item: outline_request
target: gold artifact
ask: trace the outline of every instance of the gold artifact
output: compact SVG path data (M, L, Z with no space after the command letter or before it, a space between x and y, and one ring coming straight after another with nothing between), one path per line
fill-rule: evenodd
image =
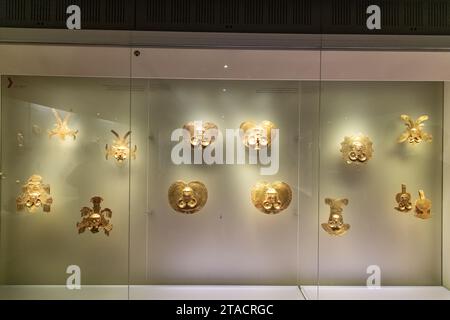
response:
M355 163L359 164L360 163L365 163L372 158L373 151L372 142L368 137L361 134L351 136L346 136L341 144L341 151L343 158L347 164Z
M401 186L402 190L401 192L396 194L396 198L395 198L398 204L395 208L397 210L401 212L409 212L412 208L411 198L411 194L406 192L406 186L407 185L403 184Z
M87 229L93 233L97 233L102 230L108 237L114 226L109 222L112 216L112 212L109 208L101 209L100 203L104 200L100 197L97 196L93 197L89 200L93 203L93 208L84 207L80 210L81 214L82 220L81 222L77 223L78 233L83 233Z
M38 175L32 175L28 180L26 184L22 186L22 192L16 199L16 206L18 211L22 211L25 207L29 212L33 212L38 208L42 207L44 212L50 212L51 206L53 200L50 194L50 185L42 183L42 177Z
M292 192L290 186L286 183L277 181L272 183L264 182L259 182L255 184L251 191L251 197L253 205L259 210L264 213L269 214L276 214L282 211L288 207L292 199Z
M175 211L183 213L190 214L197 212L203 208L207 201L208 195L207 189L205 185L201 182L197 181L192 181L188 183L179 180L174 183L169 187L168 194L169 204Z
M423 131L424 123L422 123L430 118L426 115L421 115L415 122L407 115L401 115L401 119L405 122L406 130L398 139L398 143L402 143L407 141L411 144L415 144L419 143L423 141L427 141L432 142L432 135L427 133Z
M129 131L121 138L117 132L113 130L111 131L117 139L113 140L113 144L109 147L107 143L105 148L106 152L106 160L110 156L114 157L118 163L121 163L129 158L136 159L137 146L135 145L133 150L131 150L131 142L129 138L131 131Z
M189 141L192 147L206 147L212 143L213 143L218 134L218 129L217 125L211 122L193 121L184 125L182 129L189 131L190 137Z
M325 231L331 235L335 235L337 236L344 235L350 228L350 224L344 224L343 217L343 206L348 205L348 199L336 199L326 198L325 203L330 206L330 215L327 223L322 223L322 227Z
M62 119L58 112L54 109L52 109L52 111L56 119L56 123L54 129L48 131L49 138L50 138L55 135L59 136L61 140L65 140L66 136L72 136L75 141L76 138L77 133L78 135L78 130L71 130L68 126L68 122L70 118L71 114L69 113Z
M240 126L240 131L244 145L255 150L259 150L268 146L271 144L272 129L275 129L275 125L270 121L262 121L259 125L251 121L245 121Z
M431 208L432 204L431 200L430 200L426 198L423 190L419 190L419 199L416 200L415 205L415 212L416 212L415 216L422 219L427 219L431 217Z

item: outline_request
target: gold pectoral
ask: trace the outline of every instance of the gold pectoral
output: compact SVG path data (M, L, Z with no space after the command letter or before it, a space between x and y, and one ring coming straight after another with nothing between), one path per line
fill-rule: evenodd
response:
M326 198L325 203L330 206L330 213L329 218L327 223L322 223L322 227L325 231L331 235L339 236L344 234L350 229L350 225L344 223L343 216L343 207L349 204L348 199L338 199Z
M406 130L398 139L398 143L408 142L411 144L417 144L423 141L432 142L432 135L427 133L423 131L424 123L422 123L430 118L426 114L419 117L415 122L407 115L401 115L401 119L405 122Z
M356 163L356 164L365 163L370 160L373 154L373 145L371 141L367 136L360 134L352 136L346 136L341 144L341 151L343 159L349 164Z
M133 149L131 149L131 143L129 139L132 131L128 131L122 138L116 131L112 130L111 131L116 138L111 146L106 145L105 149L106 153L105 156L107 160L111 156L120 164L129 159L129 158L136 159L137 146L135 145Z
M52 111L56 119L56 123L54 129L48 131L49 138L56 135L56 136L60 137L61 140L65 140L66 136L70 136L75 140L78 133L78 130L74 130L70 129L68 124L70 117L71 113L67 113L67 114L63 120L56 109L52 109Z
M207 201L208 195L207 188L203 183L198 181L194 181L187 183L183 181L177 181L169 187L168 194L169 204L175 211L187 214L191 214L199 211L203 208Z
M84 207L80 210L81 214L82 220L81 222L77 223L78 233L83 233L87 229L93 233L97 233L103 230L108 237L114 226L109 222L112 216L112 211L108 208L102 209L100 205L103 200L100 196L96 196L91 198L92 208Z
M423 190L419 190L419 199L416 200L415 205L415 216L422 219L427 219L431 218L431 210L432 204L431 200L427 199Z
M270 121L262 121L259 125L251 121L245 121L240 126L240 134L244 145L255 150L259 150L266 147L270 146L273 133L272 129L275 129L275 125Z
M211 122L196 121L192 121L184 125L183 129L187 130L189 134L188 140L192 147L200 147L204 148L208 146L213 143L218 135L218 129L217 125Z
M252 202L257 209L264 213L269 214L275 214L279 213L288 207L292 199L292 191L289 185L283 182L278 181L273 183L263 182L259 182L252 188L251 195Z
M406 186L407 185L403 184L401 186L402 190L401 192L396 194L396 198L395 198L398 204L395 208L397 210L401 212L409 212L412 208L411 198L411 194L407 192L406 191Z
M22 186L22 192L16 199L16 207L19 212L25 208L30 212L33 212L37 209L42 207L44 212L50 212L51 207L53 200L50 194L50 185L46 184L43 184L43 180L41 176L37 175L32 175L28 180L26 184Z

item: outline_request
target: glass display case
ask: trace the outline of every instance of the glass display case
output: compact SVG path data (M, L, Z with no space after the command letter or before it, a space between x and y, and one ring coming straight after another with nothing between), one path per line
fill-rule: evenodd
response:
M37 44L0 44L1 106L0 299L417 299L450 299L450 246L448 182L448 137L450 98L450 52L426 51L331 49L322 43L320 47L293 50L196 48L108 47Z

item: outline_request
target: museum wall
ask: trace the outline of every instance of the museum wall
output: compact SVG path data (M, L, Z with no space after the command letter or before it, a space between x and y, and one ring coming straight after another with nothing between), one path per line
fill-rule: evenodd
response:
M343 211L344 222L350 224L348 232L341 237L332 236L321 229L319 241L319 281L321 285L365 285L369 275L366 271L368 266L375 265L381 268L381 285L441 285L442 189L442 136L443 82L344 82L323 81L321 91L320 120L320 192L319 199L320 219L323 224L329 219L330 207L323 202L326 197L337 198L346 198L350 201ZM401 183L405 183L414 201L418 198L418 190L423 189L426 195L432 202L432 218L427 220L419 219L412 212L404 213L393 210L396 205L395 195L401 192ZM344 137L359 134L367 135L373 143L373 157L365 163L348 165L343 159L340 150ZM433 135L433 141L413 145L397 143L397 139L405 129L404 122L400 118L400 114L407 114L415 118L425 114L430 116L423 129Z
M450 82L444 82L444 147L443 178L443 194L447 196L450 192L450 154L448 151L450 147L450 112L447 110L450 110ZM443 226L442 230L443 234L443 263L442 267L443 275L443 285L450 289L450 199L444 196L443 207Z

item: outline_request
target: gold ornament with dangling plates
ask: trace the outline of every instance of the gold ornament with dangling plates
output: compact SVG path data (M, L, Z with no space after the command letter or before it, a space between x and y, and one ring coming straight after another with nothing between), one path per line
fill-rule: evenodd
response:
M195 213L199 211L203 208L206 203L208 198L208 194L206 186L200 181L192 181L188 183L180 180L174 183L169 187L168 194L168 198L170 206L176 211L181 213L190 214Z
M28 180L26 184L22 186L22 192L16 199L16 207L19 212L25 208L30 212L33 212L37 209L42 207L44 212L50 212L51 206L53 200L50 194L50 185L46 184L43 184L43 180L41 176L34 174Z
M350 228L349 224L344 223L343 216L343 207L349 204L348 199L342 198L341 199L326 198L325 203L330 206L330 213L329 218L327 223L322 223L321 226L328 234L336 236L340 236L345 234Z
M137 146L135 144L134 149L131 149L131 145L129 138L131 134L131 131L129 131L121 138L119 134L115 130L111 130L112 134L116 137L116 140L113 140L113 143L110 147L107 143L105 149L106 154L105 155L107 161L110 155L112 157L120 164L129 159L129 158L136 159Z
M192 121L186 124L182 127L189 132L189 142L193 148L196 147L200 147L204 148L208 146L215 141L218 134L218 129L217 125L211 122L196 121Z
M395 208L397 211L404 212L409 212L412 208L411 198L411 194L407 192L406 191L406 185L402 183L401 188L401 192L396 194L396 198L395 198L398 204Z
M424 124L423 122L429 119L428 115L423 115L419 117L415 122L407 115L401 115L401 119L405 122L406 130L398 139L398 143L402 143L407 141L411 144L417 144L423 141L432 142L432 135L427 133L423 131Z
M244 122L240 125L240 132L243 144L248 147L257 150L270 146L272 137L272 130L276 128L274 124L270 121L265 120L258 124L252 121L248 121Z
M69 128L68 124L71 114L69 113L62 119L58 112L54 109L52 109L52 111L56 119L56 123L54 129L48 131L49 138L50 138L55 135L59 137L60 137L61 140L65 140L66 136L72 136L74 141L75 140L78 133L78 130L73 130Z
M372 158L373 152L373 145L370 139L366 136L362 134L358 134L351 136L346 136L341 144L341 148L342 158L345 160L347 164L360 164L365 163Z
M286 183L278 181L270 183L263 181L261 182L257 182L253 187L251 191L251 199L254 206L260 211L266 214L277 214L286 209L289 205L292 199L292 191L289 185Z
M77 224L78 234L82 233L86 230L96 233L103 230L108 237L113 228L113 225L109 222L112 217L112 211L108 208L102 209L100 205L103 200L103 198L99 196L93 196L90 201L93 205L92 209L88 207L83 207L80 211L81 213L82 221Z

